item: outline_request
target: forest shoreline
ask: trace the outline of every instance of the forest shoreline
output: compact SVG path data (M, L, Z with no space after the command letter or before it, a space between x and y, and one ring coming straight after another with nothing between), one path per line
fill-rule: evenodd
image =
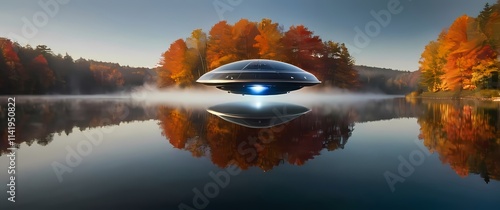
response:
M473 90L451 91L427 92L420 93L415 91L411 93L406 95L406 98L425 99L448 100L468 100L489 101L493 101L500 102L500 90L494 89L487 89L485 90Z

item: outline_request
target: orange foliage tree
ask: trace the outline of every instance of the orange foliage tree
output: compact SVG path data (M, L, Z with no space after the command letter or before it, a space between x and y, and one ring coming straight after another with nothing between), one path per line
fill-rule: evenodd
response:
M14 43L7 39L0 38L0 94L7 94L9 90L13 92L24 92L25 84L27 82L28 76L15 49Z
M124 83L124 79L122 73L118 70L119 66L118 64L109 64L97 62L91 62L90 65L90 71L93 72L94 78L95 78L97 83L101 84L102 87L110 89L114 87L122 87Z
M438 39L429 43L422 54L420 62L420 70L422 71L421 84L431 91L472 89L481 88L499 88L499 71L500 63L498 57L500 50L500 3L491 6L487 4L479 16L475 18L464 15L456 19L447 31L441 33Z
M253 59L260 58L259 56L258 49L254 47L256 43L255 37L259 35L259 31L257 27L257 23L248 21L247 19L242 19L235 23L232 33L235 42L236 52L235 51L237 59Z
M315 36L309 29L302 25L296 26L291 26L287 32L285 32L282 42L284 47L283 53L286 57L285 61L292 64L309 71L319 77L320 80L324 80L323 74L318 74L320 73L319 69L323 69L318 65L322 65L319 61L320 57L322 57L323 44L321 39L319 36Z
M198 76L222 65L232 62L245 59L269 59L287 62L298 66L314 74L326 84L333 85L343 88L354 89L359 86L358 75L353 68L354 60L349 53L347 47L343 44L330 41L323 43L321 39L303 25L291 26L288 31L283 32L282 26L267 19L263 19L259 22L252 22L246 19L242 19L232 25L223 20L217 23L209 30L208 37L199 29L195 30L190 37L186 39L187 45L182 43L182 39L177 40L172 44L167 52L162 55L161 67L159 71L158 86L163 87L182 84L189 84L194 82L194 75ZM178 74L183 71L187 74ZM187 75L188 71L192 73Z
M236 53L236 43L234 38L233 40L233 26L229 24L225 21L220 21L212 27L209 33L209 37L207 53L207 61L211 70L225 64L233 62L238 60Z
M161 67L160 66L159 77L161 78L158 86L161 87L167 86L171 84L170 81L172 81L181 86L187 86L191 85L194 79L189 65L186 61L187 50L187 46L184 40L178 39L170 45L170 47L163 55L163 57L160 63Z
M46 59L43 55L38 55L32 60L28 66L28 68L33 69L31 72L32 73L30 77L31 79L31 87L32 93L43 93L47 91L54 83L55 81L55 77L53 72L49 67L48 63Z
M254 45L258 50L260 58L267 59L271 59L275 60L284 61L284 56L282 55L283 51L283 46L281 40L283 36L283 32L278 23L273 23L272 20L264 18L258 23L258 27L259 33L255 38L256 43Z
M452 24L447 33L443 44L445 50L450 52L447 58L447 62L443 69L445 73L443 76L447 89L455 90L458 89L471 89L475 88L471 82L472 74L472 68L476 61L478 48L482 41L480 37L469 36L469 30L474 23L475 19L465 15L460 17Z

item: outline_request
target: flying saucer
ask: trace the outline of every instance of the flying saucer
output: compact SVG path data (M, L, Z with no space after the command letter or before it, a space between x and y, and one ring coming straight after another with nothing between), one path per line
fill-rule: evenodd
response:
M196 82L210 86L214 86L229 93L255 95L270 95L283 94L300 89L306 86L312 86L321 83L314 75L300 68L293 65L278 61L259 59L243 60L224 65L209 72L201 76Z
M208 112L232 123L251 128L268 128L288 122L304 114L308 113L311 110L302 106L286 103L274 102L234 102L232 103L226 103L213 106L207 109Z

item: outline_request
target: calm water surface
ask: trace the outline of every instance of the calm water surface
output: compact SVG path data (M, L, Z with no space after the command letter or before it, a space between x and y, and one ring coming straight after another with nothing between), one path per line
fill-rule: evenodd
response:
M157 103L148 105L125 99L38 99L18 98L16 115L17 143L17 201L14 205L7 201L8 194L4 193L0 202L1 209L294 209L419 208L498 209L500 204L500 103L465 101L407 101L403 98L298 104L262 102L224 103L190 107ZM0 180L7 182L8 149L6 134L5 104L2 104L2 131ZM7 186L2 183L2 191L7 192Z

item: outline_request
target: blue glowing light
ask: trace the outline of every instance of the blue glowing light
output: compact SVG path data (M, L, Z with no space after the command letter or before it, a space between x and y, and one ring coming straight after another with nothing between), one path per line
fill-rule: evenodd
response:
M249 89L254 93L261 93L267 90L268 88L268 87L260 85L253 85L255 86L250 86Z

